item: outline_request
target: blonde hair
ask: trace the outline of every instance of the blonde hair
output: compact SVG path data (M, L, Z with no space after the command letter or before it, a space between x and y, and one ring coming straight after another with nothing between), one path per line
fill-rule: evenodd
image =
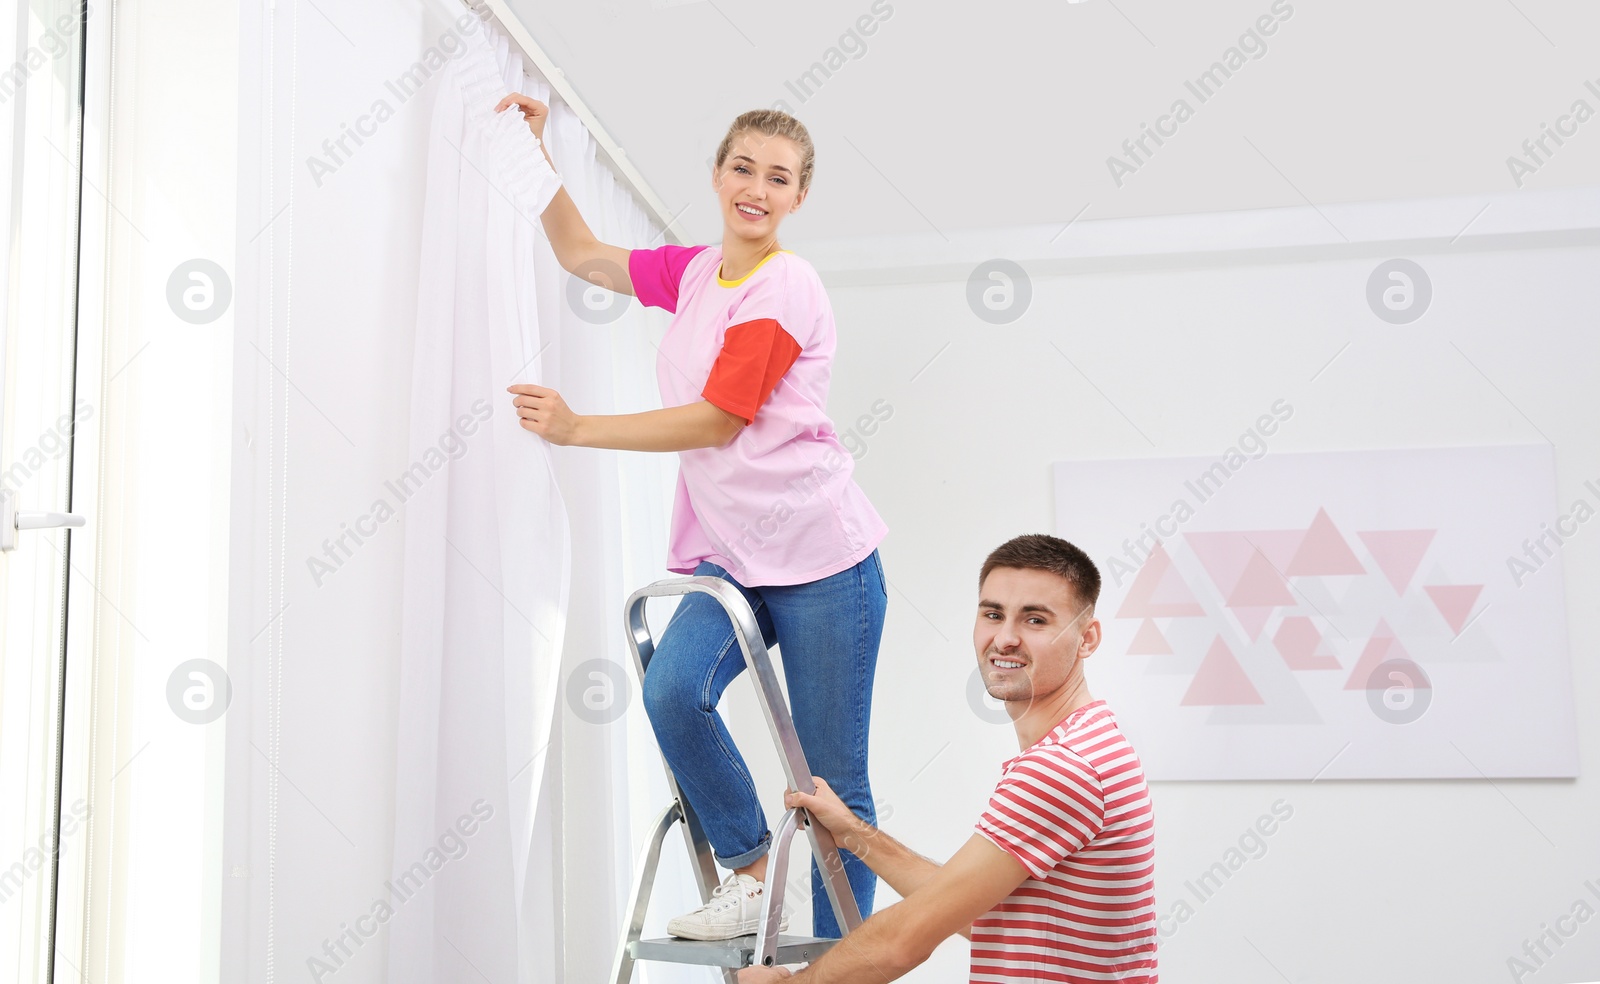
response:
M733 140L742 133L753 130L769 137L784 137L794 142L800 150L801 165L797 178L800 192L804 192L809 187L814 169L815 150L811 137L803 124L791 115L775 109L762 109L748 111L739 115L733 122L718 148L715 158L715 167L720 170L730 154Z

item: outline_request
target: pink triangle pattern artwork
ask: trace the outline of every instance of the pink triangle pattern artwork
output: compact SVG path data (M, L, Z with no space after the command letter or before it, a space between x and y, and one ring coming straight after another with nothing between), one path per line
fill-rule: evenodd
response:
M1274 645L1291 670L1307 670L1340 669L1337 658L1323 649L1323 637L1309 616L1289 616L1283 620L1273 638Z
M1131 655L1173 655L1173 649L1152 618L1145 618L1128 646L1127 653Z
M1120 618L1136 617L1141 618L1203 616L1205 611L1163 547L1158 544L1144 561L1116 615Z
M1264 701L1244 670L1222 638L1218 635L1205 656L1181 702L1183 706L1261 705Z
M1364 574L1366 570L1331 520L1325 508L1319 508L1299 547L1285 573L1290 576Z
M1367 645L1358 659L1345 685L1346 690L1386 689L1392 685L1391 681L1373 678L1374 670L1383 663L1390 660L1410 660L1409 655L1394 634L1393 630L1384 619L1380 618ZM1429 687L1430 683L1424 678L1413 685L1419 687Z
M1286 577L1361 574L1367 572L1325 510L1321 507L1305 530L1220 531L1186 533L1184 538L1230 607L1296 603L1287 586Z
M1248 542L1279 572L1286 572L1306 535L1307 530L1297 529L1295 530L1266 530L1249 532L1244 534Z
M1455 634L1459 635L1466 624L1484 585L1425 585L1425 590L1442 616Z
M1259 638L1274 609L1268 605L1258 607L1236 607L1230 609L1248 638L1253 642Z
M1219 459L1201 444L1180 455L1157 448L1112 458L1087 450L1052 463L1052 525L1094 560L1102 579L1095 609L1104 657L1086 670L1128 730L1153 781L1297 782L1546 781L1581 775L1586 704L1573 702L1574 687L1581 689L1581 640L1571 626L1585 599L1571 571L1576 524L1600 526L1600 479L1575 484L1558 451L1541 440L1325 450L1298 408L1281 441L1264 431L1286 406L1273 404L1274 418L1258 418L1269 452L1252 461L1243 437Z
M1382 576L1401 599L1421 587L1444 622L1458 635L1471 623L1485 584L1419 584L1418 573L1441 531L1436 528L1341 530L1325 507L1318 507L1307 526L1301 529L1189 531L1167 544L1157 543L1142 562L1115 616L1141 620L1126 650L1129 655L1155 656L1192 655L1184 640L1194 638L1158 624L1158 619L1193 617L1225 618L1223 611L1231 613L1235 632L1252 646L1239 652L1257 653L1253 644L1267 638L1290 672L1349 670L1342 689L1355 692L1390 686L1387 681L1370 679L1377 667L1387 661L1410 658L1389 622L1380 617L1359 656L1341 661L1305 606L1312 604L1295 578ZM1245 644L1224 629L1207 649L1180 702L1184 706L1246 706L1266 703L1228 639ZM1202 574L1178 565L1168 547L1175 543L1188 547ZM1308 597L1328 597L1328 588L1320 585ZM1352 544L1365 549L1359 557Z
M1394 588L1397 595L1404 595L1428 548L1437 533L1435 529L1415 529L1411 530L1390 530L1360 531L1358 535L1381 570Z
M1224 532L1192 532L1185 535L1185 541L1194 551L1202 566L1224 598L1228 598L1240 580L1256 551L1243 533L1228 531Z
M1251 554L1239 579L1227 596L1226 605L1230 607L1257 607L1264 606L1269 609L1276 606L1296 604L1296 599L1282 576L1265 555L1251 546Z

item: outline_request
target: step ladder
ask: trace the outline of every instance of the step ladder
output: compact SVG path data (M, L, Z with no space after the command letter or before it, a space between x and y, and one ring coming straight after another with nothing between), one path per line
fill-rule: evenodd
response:
M726 983L735 984L738 969L757 963L766 966L814 961L838 940L779 934L790 843L797 830L805 829L838 923L847 934L862 923L833 835L799 808L788 809L774 831L764 890L765 908L759 932L725 941L703 942L672 938L642 940L642 929L664 839L673 825L681 821L701 899L708 902L719 883L713 852L697 818L663 758L672 803L657 817L637 866L626 923L613 966L613 984L630 984L636 960L660 961L720 968ZM632 593L625 606L625 625L636 673L642 686L645 663L656 647L647 621L646 604L650 598L705 593L716 599L728 613L790 788L810 794L816 790L754 613L739 589L727 580L709 575L660 580Z

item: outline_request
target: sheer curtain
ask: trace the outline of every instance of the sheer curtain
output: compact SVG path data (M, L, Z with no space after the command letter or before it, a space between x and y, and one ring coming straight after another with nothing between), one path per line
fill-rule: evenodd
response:
M556 263L536 217L555 190L536 166L537 145L518 114L489 112L501 96L515 89L553 105L545 137L565 186L599 238L631 247L659 245L659 229L602 163L584 126L491 30L467 34L466 49L445 71L431 124L410 420L410 461L448 458L448 480L421 482L407 503L392 871L402 904L389 924L389 981L415 983L474 978L531 982L595 976L608 963L629 879L638 821L664 801L659 766L626 669L620 603L632 588L659 576L673 458L553 447L520 428L504 388L515 381L556 386L578 412L630 412L656 405L652 344L666 322L629 299L576 284ZM650 795L632 797L631 771Z

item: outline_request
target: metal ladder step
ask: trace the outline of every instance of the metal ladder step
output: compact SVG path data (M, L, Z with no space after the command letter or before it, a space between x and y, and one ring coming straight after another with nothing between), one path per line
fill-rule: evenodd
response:
M647 960L737 969L756 964L757 935L752 934L723 941L697 941L675 938L665 938L634 941L629 948L630 955L636 960ZM780 936L776 942L775 964L796 964L814 961L839 941L835 939L822 939L806 936Z

